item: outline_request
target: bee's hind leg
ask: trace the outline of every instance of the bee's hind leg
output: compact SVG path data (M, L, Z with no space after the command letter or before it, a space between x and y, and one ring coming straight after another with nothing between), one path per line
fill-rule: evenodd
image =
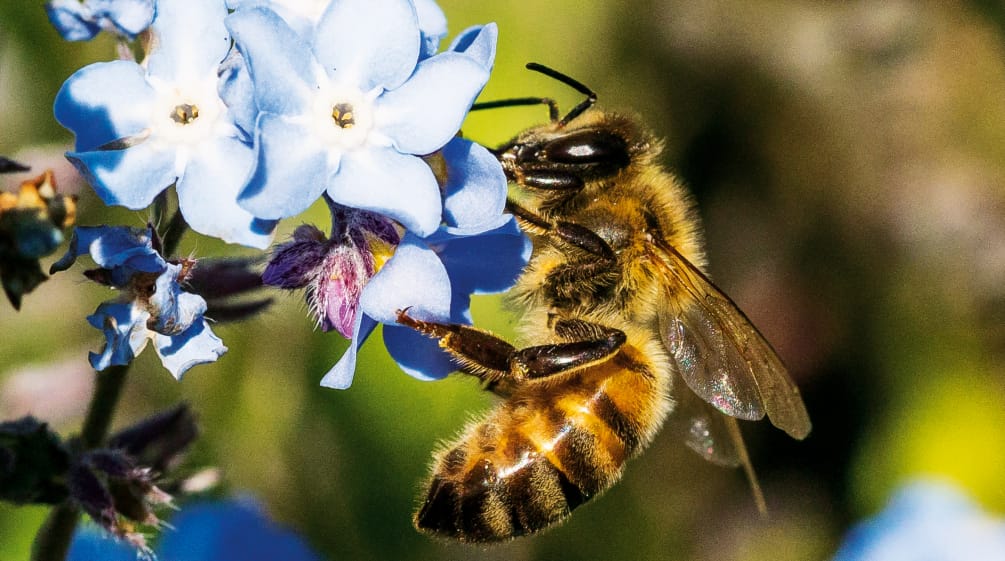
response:
M558 320L555 331L565 338L566 342L517 349L504 340L486 331L467 325L424 321L408 316L407 309L398 311L397 322L439 340L439 345L457 360L461 371L483 380L489 390L505 395L515 386L529 381L572 372L609 359L624 345L626 338L622 331L577 320Z

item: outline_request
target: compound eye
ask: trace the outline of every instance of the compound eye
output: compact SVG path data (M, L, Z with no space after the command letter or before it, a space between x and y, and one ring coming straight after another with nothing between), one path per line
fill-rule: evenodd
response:
M608 131L596 130L587 130L575 132L548 142L542 150L543 159L551 162L575 165L595 165L607 169L621 169L629 164L629 156L626 142L623 137Z

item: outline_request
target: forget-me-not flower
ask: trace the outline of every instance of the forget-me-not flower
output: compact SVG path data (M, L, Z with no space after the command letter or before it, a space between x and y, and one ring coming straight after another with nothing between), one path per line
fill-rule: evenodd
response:
M181 286L195 262L187 260L178 263L166 261L155 247L155 234L151 228L143 229L101 226L76 228L66 255L52 266L51 272L67 270L80 255L88 254L100 268L86 273L91 279L122 291L122 298L102 303L87 320L94 327L105 332L106 344L102 352L89 354L92 367L100 371L114 365L127 365L152 341L162 364L178 379L192 366L216 360L228 350L212 331L203 315L207 309L203 297L184 291Z
M153 46L142 65L127 60L88 65L69 78L55 97L55 118L76 134L76 150L66 155L87 178L105 203L139 210L149 205L162 190L175 183L182 215L195 231L231 242L262 248L269 244L275 221L259 219L239 206L236 200L255 158L218 93L218 66L231 48L231 40L222 22L227 13L224 0L159 0L152 28Z
M71 41L83 41L91 39L103 29L130 40L149 27L155 15L155 0L50 0L44 5L50 21L64 39Z
M352 340L349 349L324 378L321 385L341 389L351 385L358 349L380 322L384 324L384 342L404 371L420 379L437 379L456 369L456 364L431 340L397 324L396 311L407 308L410 315L428 320L470 323L470 294L502 291L509 288L529 258L530 246L510 215L503 214L506 197L506 180L496 158L482 146L457 137L430 161L443 183L445 224L434 234L425 238L401 233L388 218L366 211L351 209L331 202L333 233L329 238L312 226L300 226L292 241L277 248L263 276L264 283L283 288L306 288L309 304L323 329L335 329Z
M474 58L458 52L441 53L418 62L422 43L415 7L407 0L333 0L318 21L313 40L305 40L274 12L263 8L240 9L227 17L227 24L248 66L258 113L254 127L256 159L248 184L238 199L254 215L275 220L301 213L324 193L341 205L371 211L390 218L421 237L437 230L442 220L442 201L435 177L420 156L437 151L453 137L476 96L487 81L489 69Z

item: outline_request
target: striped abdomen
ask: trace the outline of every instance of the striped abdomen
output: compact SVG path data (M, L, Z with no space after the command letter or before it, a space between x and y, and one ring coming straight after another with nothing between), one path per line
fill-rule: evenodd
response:
M415 517L415 525L421 530L464 541L478 542L496 541L540 531L566 518L577 506L611 486L621 475L624 462L647 444L661 422L666 404L663 392L649 372L623 352L603 364L594 366L551 384L527 384L501 405L485 420L469 428L464 437L437 456L427 496Z

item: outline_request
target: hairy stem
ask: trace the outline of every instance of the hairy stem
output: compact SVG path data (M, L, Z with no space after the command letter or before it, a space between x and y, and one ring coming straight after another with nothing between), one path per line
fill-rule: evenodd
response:
M110 367L97 375L96 385L83 426L80 438L80 445L83 450L89 450L103 445L108 435L115 409L122 393L128 370L128 365ZM69 500L53 507L38 533L33 544L31 561L61 561L65 560L80 514L79 508Z
M182 237L189 227L180 210L176 210L171 219L164 233L163 240L162 254L165 259L170 259L173 255Z

